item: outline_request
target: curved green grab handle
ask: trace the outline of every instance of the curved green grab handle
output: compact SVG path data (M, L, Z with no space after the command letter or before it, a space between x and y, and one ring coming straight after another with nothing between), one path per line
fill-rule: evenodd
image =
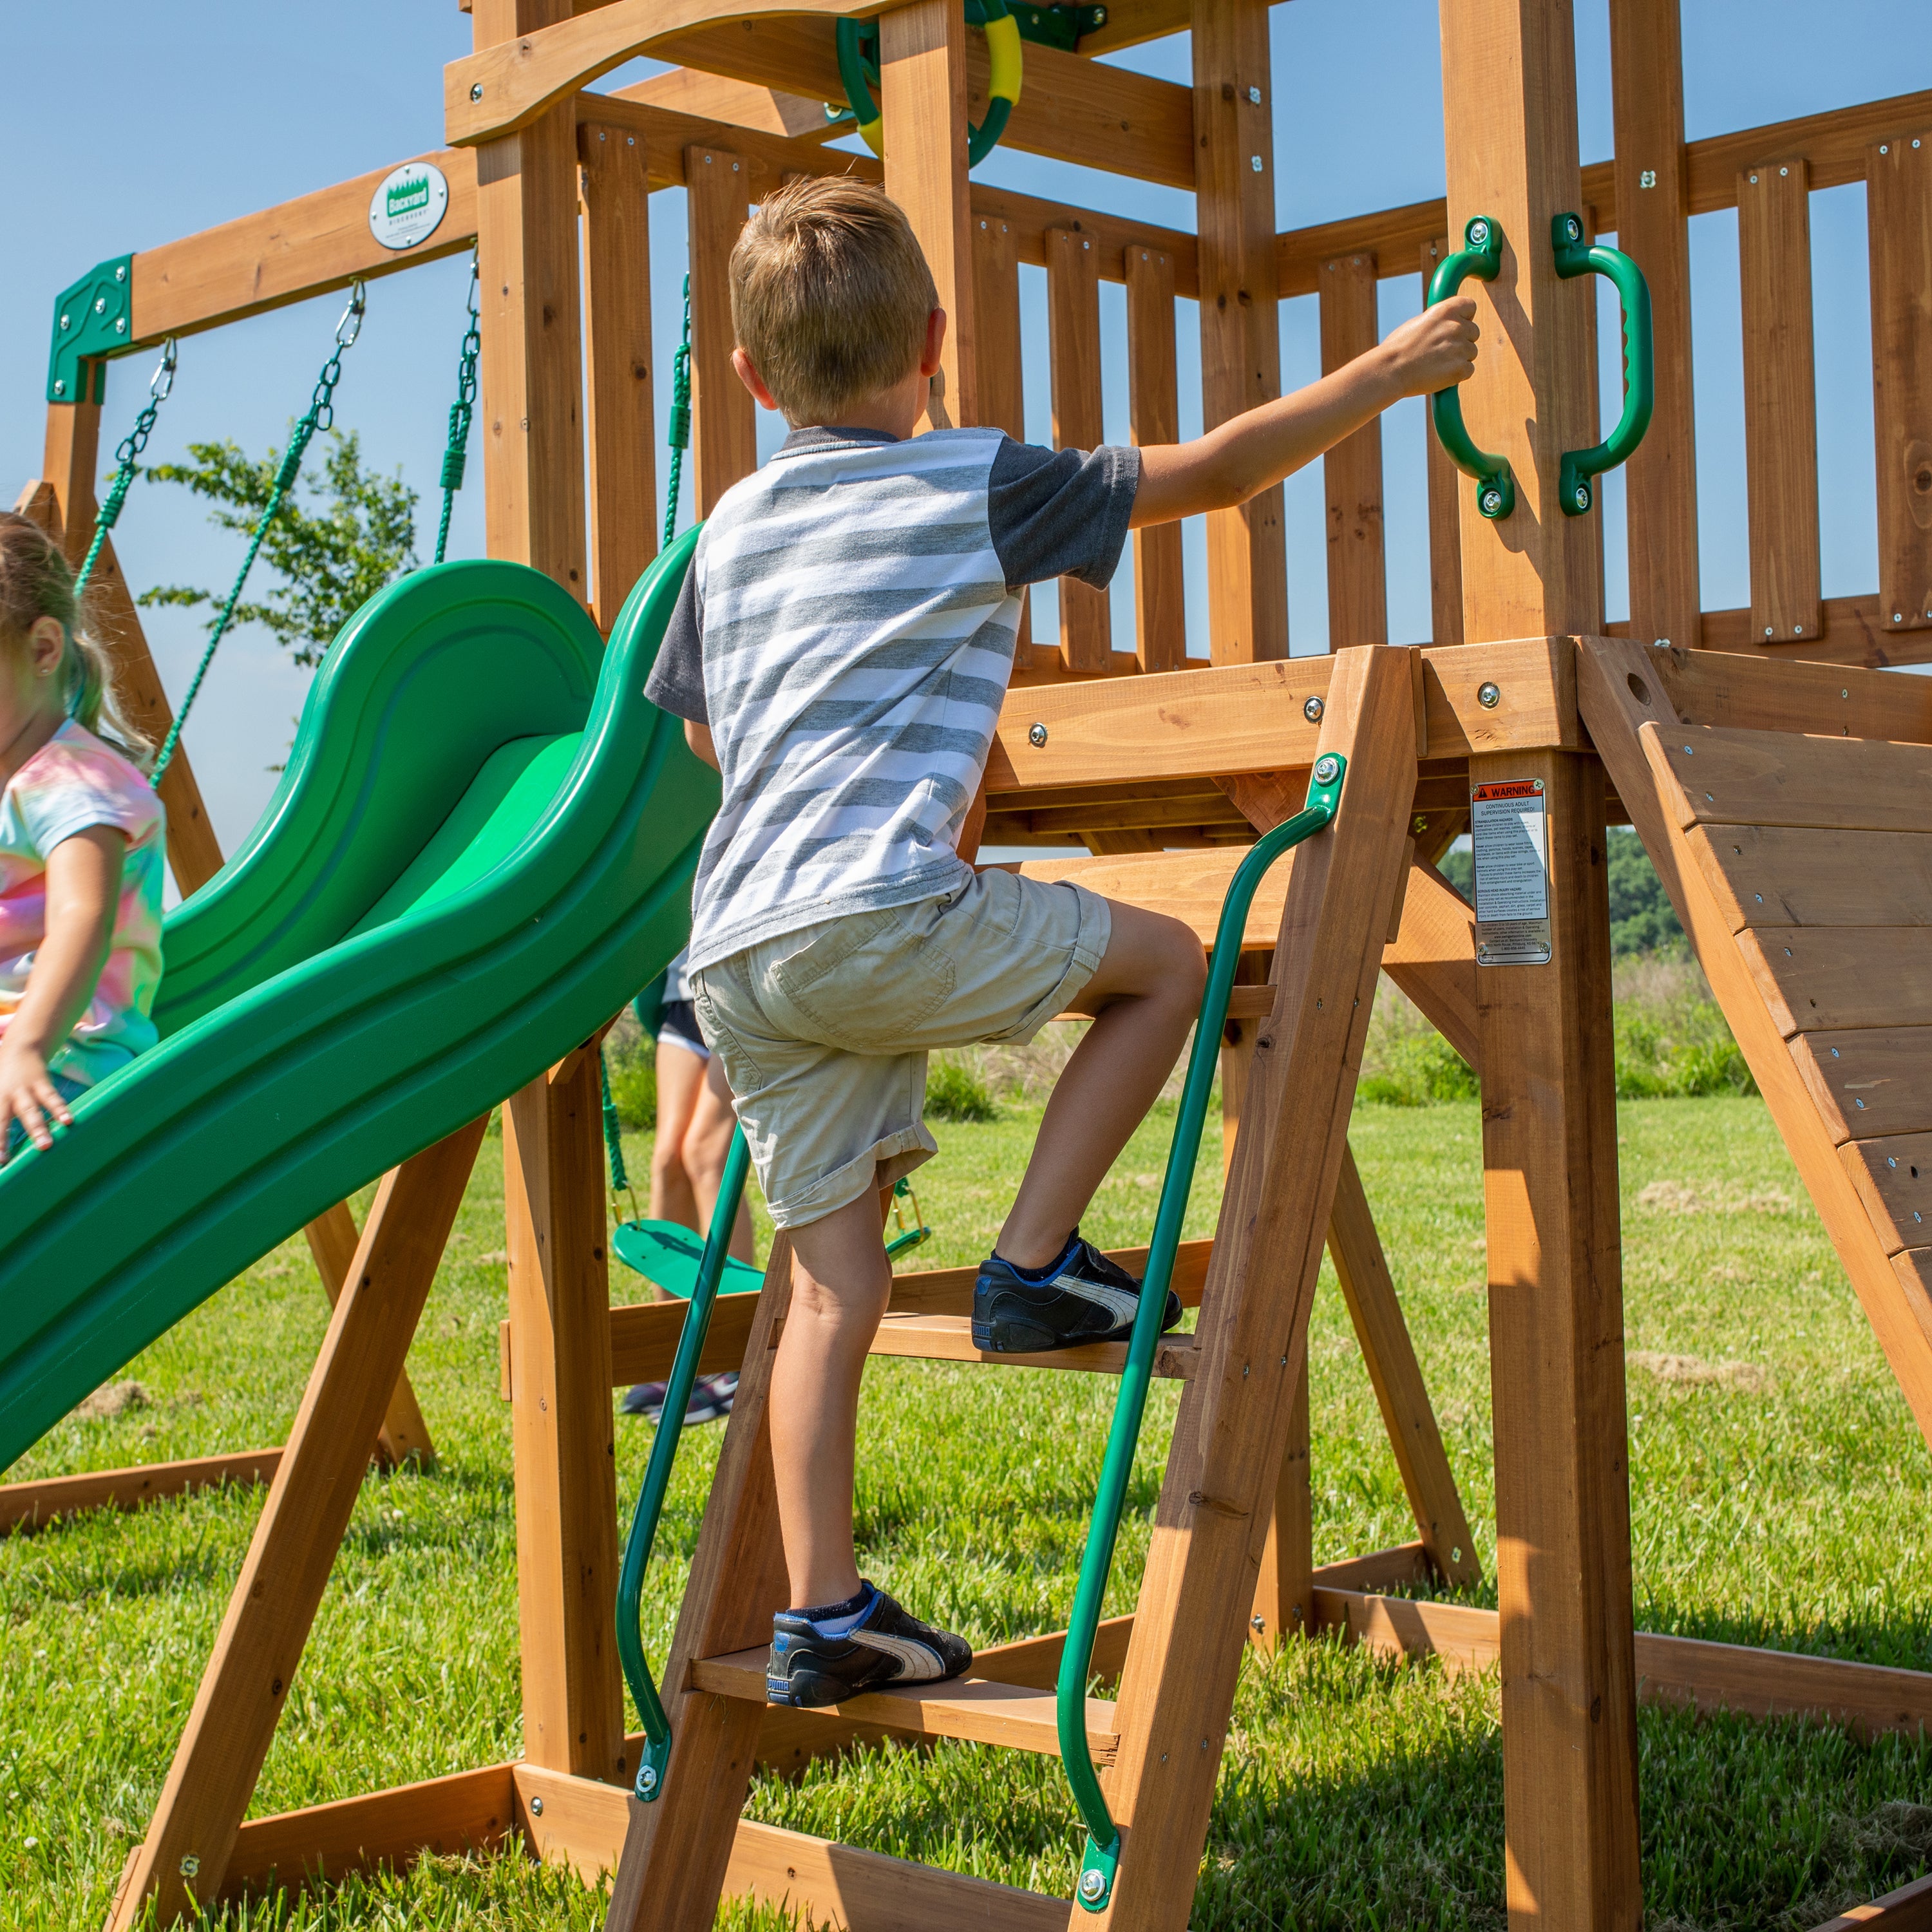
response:
M1018 22L1010 15L1005 0L964 0L967 24L984 28L991 62L987 112L978 125L968 125L968 167L976 166L998 146L1021 93L1023 57ZM849 112L862 139L874 155L883 155L882 112L871 91L878 76L878 22L844 16L836 23L836 52ZM844 119L843 113L828 102L826 112L835 121Z
M1477 481L1478 512L1486 519L1500 521L1510 515L1516 502L1513 473L1507 458L1482 451L1472 442L1463 421L1459 386L1453 386L1432 394L1430 404L1436 437L1455 466ZM1430 307L1453 296L1468 275L1484 281L1492 281L1499 271L1504 237L1499 225L1491 218L1478 215L1466 224L1464 248L1445 257L1431 276L1426 302Z
M747 1177L750 1157L745 1132L740 1125L734 1130L641 1488L626 1540L617 1597L616 1632L620 1663L644 1725L645 1738L633 1791L639 1802L652 1803L662 1790L672 1742L670 1726L644 1653L640 1622L640 1592L682 1434L683 1424Z
M1257 841L1238 867L1224 900L1155 1222L1144 1276L1119 1388L1057 1682L1058 1732L1066 1774L1089 1834L1076 1893L1079 1904L1089 1912L1102 1910L1112 1892L1121 1842L1094 1769L1088 1740L1085 1703L1092 1654L1161 1330L1161 1323L1191 1188L1247 914L1262 878L1281 854L1330 824L1335 816L1346 769L1346 758L1330 753L1316 761L1305 808Z
M1623 464L1638 447L1649 424L1654 402L1653 333L1650 298L1645 278L1634 260L1617 249L1584 242L1582 222L1573 213L1552 218L1552 236L1556 273L1564 280L1594 272L1609 278L1618 291L1622 309L1625 392L1622 416L1607 438L1591 448L1563 453L1559 475L1559 506L1565 516L1584 515L1592 506L1594 496L1588 478Z

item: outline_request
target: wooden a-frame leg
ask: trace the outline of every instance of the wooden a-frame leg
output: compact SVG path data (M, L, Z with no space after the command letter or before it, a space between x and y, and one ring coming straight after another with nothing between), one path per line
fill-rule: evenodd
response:
M420 1317L485 1129L481 1119L406 1162L385 1179L361 1238L346 1292L338 1301L144 1843L133 1857L109 1921L110 1932L134 1927L152 1900L155 1924L166 1925L220 1892L234 1844L360 1488L372 1441Z
M607 1932L708 1932L713 1922L758 1749L764 1706L686 1688L694 1661L769 1641L772 1615L788 1601L770 1436L769 1397L778 1329L790 1302L792 1280L791 1243L782 1229L775 1238L661 1690L674 1738L662 1793L650 1805L631 1798L626 1839L605 1923Z
M1121 1738L1108 1792L1124 1842L1112 1895L1099 1916L1070 1907L1070 1923L1169 1932L1188 1920L1274 1486L1306 1349L1306 1317L1318 1276L1388 916L1400 883L1415 770L1414 714L1407 654L1385 646L1338 653L1320 743L1351 760L1337 817L1330 829L1297 850L1288 884L1274 971L1276 1007L1258 1040L1247 1112L1219 1226L1200 1321L1200 1366L1184 1391L1118 1705Z

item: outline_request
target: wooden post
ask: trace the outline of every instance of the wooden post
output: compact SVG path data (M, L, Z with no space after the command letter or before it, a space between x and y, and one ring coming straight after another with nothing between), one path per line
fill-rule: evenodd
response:
M1172 443L1179 440L1174 262L1166 250L1128 242L1124 251L1126 296L1130 436L1136 446ZM1185 669L1186 644L1182 535L1178 522L1144 528L1133 533L1137 657L1142 672Z
M550 576L581 601L586 599L578 229L578 173L574 100L563 102L521 132L482 144L477 150L482 405L488 555L525 562ZM572 17L570 0L474 0L474 43L481 48Z
M706 518L725 490L757 468L756 404L730 365L736 338L730 311L728 270L730 254L748 212L748 181L740 158L724 150L692 146L685 149L692 323L691 368L694 414L694 501L696 517Z
M1427 496L1432 643L1438 647L1461 644L1464 641L1458 472L1442 449L1426 409L1424 416ZM1421 272L1425 296L1435 268L1450 250L1447 238L1439 238L1421 248Z
M658 527L646 165L635 134L586 123L578 130L583 199L583 273L587 355L589 518L594 572L592 610L607 638L631 590L656 554Z
M1093 236L1057 227L1046 231L1054 439L1056 448L1094 448L1103 440L1099 309L1099 263ZM1064 577L1058 582L1061 654L1069 672L1104 674L1112 668L1111 602L1107 591Z
M1476 970L1495 1414L1508 1903L1512 1927L1634 1932L1642 1916L1615 1124L1601 767L1576 752L1550 750L1472 758L1469 779L1541 782L1552 948L1547 964L1479 964ZM1583 210L1577 154L1572 24L1568 10L1504 0L1444 0L1441 9L1450 232L1479 213L1499 221L1506 242L1497 282L1474 284L1484 345L1462 398L1478 444L1508 454L1516 472L1518 507L1501 524L1480 519L1465 482L1461 506L1465 634L1469 643L1593 632L1602 605L1598 518L1562 516L1555 490L1562 452L1592 440L1594 290L1556 278L1550 236L1554 215Z
M1210 429L1242 411L1277 398L1280 385L1272 106L1268 0L1194 0L1191 10L1204 424ZM1239 507L1208 517L1211 656L1216 664L1284 658L1289 655L1282 489L1276 485Z
M1678 0L1612 0L1610 11L1615 138L1614 173L1618 247L1639 263L1649 287L1653 320L1656 400L1650 428L1628 465L1627 513L1630 635L1646 642L1661 640L1694 649L1700 643L1700 615L1688 254L1688 188L1684 131L1682 52Z
M469 1178L487 1121L480 1120L419 1154L386 1178L356 1252L349 1292L338 1302L159 1802L118 1892L108 1922L112 1932L140 1925L152 1900L154 1924L166 1924L220 1894L228 1862L357 1496L388 1391L394 1387Z
M964 14L951 0L914 0L880 16L880 111L884 120L885 190L905 213L931 269L939 302L949 319L940 372L932 386L927 421L934 429L980 422L971 257L972 221L968 170L967 64Z
M521 1090L505 1106L503 1141L512 1349L512 1421L526 1759L546 1768L616 1781L624 1778L626 1756L614 1612L618 1562L609 1300L597 1052L582 1049Z
M1932 625L1932 144L1896 137L1867 149L1866 162L1876 443L1880 598L1878 626L1888 633Z
M1331 652L1350 646L1388 641L1384 535L1381 418L1378 417L1329 451L1323 459L1326 501L1329 646ZM1372 254L1359 253L1324 262L1318 278L1321 353L1324 374L1330 374L1377 345L1377 263Z
M1018 442L1025 439L1017 238L1010 220L994 217L975 217L973 228L974 305L979 424L1001 429ZM1022 592L1016 645L1015 674L1019 676L1033 668L1030 592Z
M1820 555L1808 163L1796 158L1747 167L1737 178L1744 360L1750 584L1750 638L1754 645L1816 640L1820 628Z

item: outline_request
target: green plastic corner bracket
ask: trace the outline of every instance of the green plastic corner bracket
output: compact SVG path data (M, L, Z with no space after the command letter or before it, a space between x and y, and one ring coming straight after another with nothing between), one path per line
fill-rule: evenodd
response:
M46 398L50 403L101 402L105 398L104 358L126 351L134 345L132 306L132 254L103 261L62 292L55 304Z
M1431 416L1437 439L1455 466L1476 480L1478 508L1484 518L1498 521L1508 518L1516 505L1513 473L1507 458L1483 451L1474 444L1464 424L1459 387L1452 386L1431 396ZM1485 282L1493 280L1499 272L1504 236L1494 218L1477 215L1466 224L1464 248L1439 262L1430 280L1426 302L1431 306L1453 296L1470 275Z
M1624 464L1638 447L1648 426L1654 407L1654 353L1651 304L1646 282L1634 260L1616 249L1585 242L1582 219L1573 212L1552 218L1552 236L1556 270L1560 278L1569 279L1591 273L1602 274L1617 288L1622 310L1625 392L1622 416L1608 437L1589 448L1563 452L1559 472L1558 505L1565 516L1582 516L1593 507L1594 492L1590 478Z

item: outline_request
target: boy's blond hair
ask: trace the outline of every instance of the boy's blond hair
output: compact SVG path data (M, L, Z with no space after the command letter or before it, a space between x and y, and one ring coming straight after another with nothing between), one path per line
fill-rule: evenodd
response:
M736 339L793 427L838 423L847 409L901 381L921 358L928 316L938 303L932 274L904 214L876 185L848 177L795 177L766 200L745 225L730 256L731 311Z

